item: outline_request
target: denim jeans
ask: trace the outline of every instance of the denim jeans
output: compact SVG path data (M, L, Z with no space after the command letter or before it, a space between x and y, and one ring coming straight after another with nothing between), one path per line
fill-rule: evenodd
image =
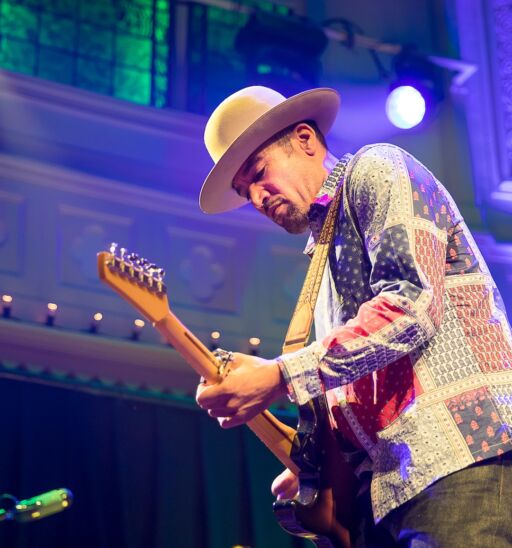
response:
M500 456L478 463L439 480L409 501L393 511L375 527L371 515L369 493L365 493L358 502L360 507L360 533L354 544L359 548L382 548L391 547L426 548L507 548L512 546L512 451Z

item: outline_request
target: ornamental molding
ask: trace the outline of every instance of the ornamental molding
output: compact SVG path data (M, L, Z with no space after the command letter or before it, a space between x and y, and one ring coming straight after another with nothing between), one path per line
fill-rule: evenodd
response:
M197 201L157 190L138 187L133 185L100 177L69 169L0 153L0 180L7 183L35 185L66 193L76 194L105 202L113 202L117 204L167 214L171 216L185 218L200 222L231 227L257 230L259 232L282 234L282 230L255 212L247 208L243 208L220 215L206 215L200 210ZM0 200L6 198L9 202L14 194L1 191ZM70 206L62 206L68 211Z
M84 118L90 117L107 119L111 123L162 136L179 135L181 139L188 139L195 143L202 142L205 121L205 117L193 113L168 109L160 109L131 102L42 79L11 72L0 68L0 96L4 99L14 98L18 99L22 98L34 104L41 104L55 111L60 111Z
M197 375L176 351L164 345L154 345L80 333L57 328L51 328L9 320L0 319L0 361L23 365L28 368L56 374L63 379L76 379L81 382L96 379L107 385L131 386L163 391L194 393L197 382Z
M504 155L502 162L503 176L508 177L512 175L512 0L494 0L491 5L491 15L489 23L494 34L494 51L493 60L496 67L496 87L495 91L497 102L498 120L501 120L501 126L504 150Z
M457 0L457 19L459 34L460 53L462 58L478 67L477 73L466 83L467 94L464 100L475 180L477 184L475 190L477 205L491 205L501 210L512 211L512 194L507 180L512 177L512 0Z

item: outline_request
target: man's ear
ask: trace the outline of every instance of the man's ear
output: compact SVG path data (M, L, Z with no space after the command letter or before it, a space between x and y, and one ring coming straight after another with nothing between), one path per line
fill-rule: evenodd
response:
M318 152L320 144L313 128L309 124L302 122L295 126L294 131L294 136L300 149L304 151L308 156L314 156Z

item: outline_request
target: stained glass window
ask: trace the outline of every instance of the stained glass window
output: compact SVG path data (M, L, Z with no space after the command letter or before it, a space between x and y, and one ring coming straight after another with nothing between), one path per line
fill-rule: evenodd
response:
M233 45L236 34L248 19L247 9L235 9L249 6L286 15L291 9L270 2L236 1L234 9L223 9L214 5L192 2L185 4L176 0L0 0L0 67L13 71L28 74L147 105L180 108L202 113L207 112L230 92L247 84L243 62L235 52ZM177 28L174 15L178 6L185 11L186 40L181 42L182 52L178 53L185 61L176 62L176 34L184 30ZM174 88L180 88L184 99L173 101Z
M0 0L0 66L9 70L20 72L137 102L162 107L167 104L170 9L169 0Z

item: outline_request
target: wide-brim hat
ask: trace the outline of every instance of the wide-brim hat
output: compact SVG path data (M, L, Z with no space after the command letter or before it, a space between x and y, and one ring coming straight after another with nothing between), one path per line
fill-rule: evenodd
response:
M247 203L246 199L239 196L232 188L232 181L237 172L250 155L275 134L293 124L312 119L324 135L328 133L336 117L340 102L339 94L332 88L318 88L303 92L288 98L269 88L258 86L252 86L243 89L226 98L215 110L210 117L205 128L204 138L206 147L215 164L205 180L200 193L199 202L201 209L207 213L220 213L237 208Z

